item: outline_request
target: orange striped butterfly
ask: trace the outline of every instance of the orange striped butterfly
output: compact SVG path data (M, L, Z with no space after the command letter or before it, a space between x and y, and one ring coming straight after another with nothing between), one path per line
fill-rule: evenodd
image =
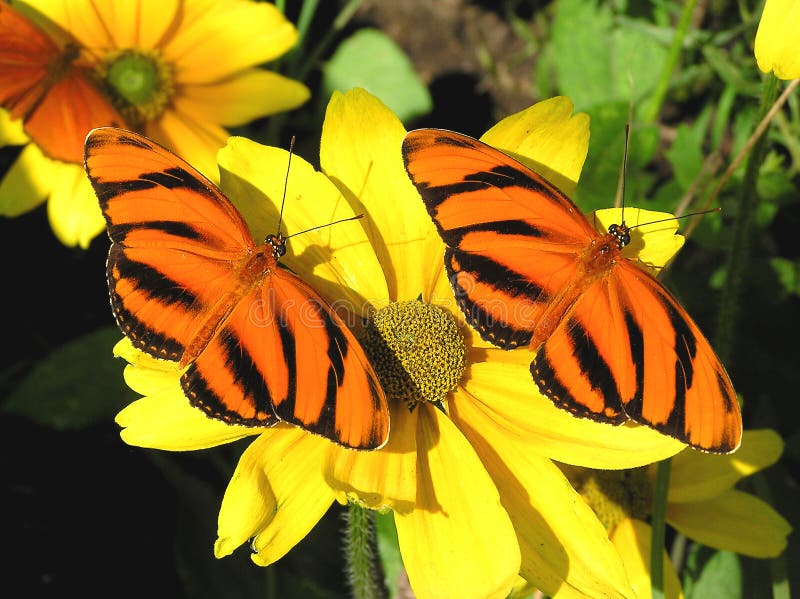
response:
M135 347L156 358L177 361L182 370L180 384L189 402L211 417L233 424L263 427L286 421L354 449L380 448L388 439L389 417L387 402L377 377L355 337L317 292L277 262L287 249L283 234L269 235L261 246L255 243L241 214L216 186L179 157L145 137L125 130L104 127L90 131L85 141L85 167L105 217L111 244L106 267L112 309L118 326Z
M406 169L446 245L444 261L456 298L469 323L488 341L506 350L528 345L535 352L530 369L537 388L557 406L577 416L616 425L632 419L706 452L729 453L739 447L742 430L741 414L730 379L710 345L682 306L660 282L620 253L630 240L630 229L623 223L610 227L607 235L597 232L573 202L545 179L500 151L467 136L445 130L423 129L409 132L401 145Z
M91 128L103 125L124 125L123 119L93 81L88 68L80 65L80 47L71 41L61 47L42 30L22 14L4 2L0 2L0 105L9 111L12 119L23 119L24 130L50 158L80 164L83 159L83 143L86 135Z

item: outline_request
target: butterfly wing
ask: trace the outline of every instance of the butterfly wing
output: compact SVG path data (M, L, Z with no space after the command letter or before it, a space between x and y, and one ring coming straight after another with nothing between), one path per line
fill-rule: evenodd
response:
M389 430L389 414L387 402L376 375L355 337L331 308L311 287L287 270L277 267L261 287L256 288L239 302L224 327L182 377L181 382L188 397L213 417L240 422L242 417L250 424L256 424L262 416L261 411L271 405L279 418L349 447L359 449L376 449L386 443ZM220 362L231 365L230 369L219 369Z
M6 4L0 2L0 106L9 110L12 118L23 118L25 130L48 156L55 159L77 163L82 162L84 138L90 129L104 125L122 126L125 122L109 101L100 91L87 72L76 64L80 49L76 46L58 47L52 39L24 16Z
M621 260L607 276L588 288L582 295L568 316L549 338L532 362L531 371L539 389L558 405L580 416L618 424L627 417L707 452L730 453L739 446L742 430L741 415L730 379L709 343L684 309L662 284L628 260Z
M530 344L533 331L552 298L575 277L576 257L597 234L570 200L542 177L501 152L475 139L448 130L420 129L408 133L403 142L402 151L407 171L446 245L445 264L457 300L471 325L488 341L504 349Z
M388 437L389 419L387 403L376 376L354 336L317 293L297 277L278 266L268 247L256 247L240 213L210 181L169 151L140 135L112 128L93 129L86 141L86 168L106 219L111 245L107 270L112 308L120 328L138 348L157 357L176 360L187 367L180 381L188 400L213 417L235 424L263 426L277 422L276 416L352 448L371 449L382 446ZM254 280L242 284L243 265L254 259L264 266Z

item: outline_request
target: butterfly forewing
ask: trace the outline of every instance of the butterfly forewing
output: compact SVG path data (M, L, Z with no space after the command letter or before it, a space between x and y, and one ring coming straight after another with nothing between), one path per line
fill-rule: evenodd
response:
M547 181L517 161L477 140L450 131L425 129L409 132L402 145L406 168L447 247L444 260L458 304L483 338L506 350L527 344L536 351L530 369L538 388L557 405L575 415L617 425L631 418L705 451L725 453L737 449L741 435L741 417L730 380L710 346L685 311L659 282L620 255L615 237L598 234L571 201Z
M111 244L107 272L113 312L121 329L137 347L154 356L178 361L183 370L180 383L189 401L210 416L234 424L264 427L283 420L356 449L375 449L387 442L389 427L388 405L376 376L354 336L318 294L296 276L279 267L272 245L256 246L241 215L218 188L176 155L138 134L111 128L93 130L86 139L86 168L106 219Z
M595 233L580 222L561 216L577 210L569 199L537 174L502 153L476 140L446 130L427 129L409 132L403 142L403 155L407 170L448 248L445 263L456 298L467 318L483 338L501 347L511 348L528 344L550 296L574 274L575 255Z

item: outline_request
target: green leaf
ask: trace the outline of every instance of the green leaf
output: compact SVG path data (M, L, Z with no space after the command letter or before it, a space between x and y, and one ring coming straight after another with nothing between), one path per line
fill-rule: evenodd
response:
M700 545L694 545L687 556L687 561L683 583L684 594L687 599L738 599L742 597L742 568L738 555L732 552L722 551L716 551Z
M647 23L633 19L617 19L608 4L575 0L559 0L556 5L553 27L553 42L559 90L573 100L577 110L585 110L596 104L603 104L614 100L635 101L646 96L655 86L667 54L666 44L659 42Z
M38 423L60 430L81 429L100 421L111 421L118 411L138 396L124 384L122 372L125 363L113 357L112 349L121 336L116 327L105 327L72 341L57 349L36 365L10 394L0 408L4 411L23 415Z
M800 260L792 260L781 257L774 257L769 260L770 265L778 280L782 288L789 294L800 295Z
M675 178L683 191L688 189L701 171L705 158L703 149L712 112L709 105L691 125L682 124L678 126L676 136L671 146L665 153L672 166Z
M323 87L326 97L336 90L345 91L355 87L364 88L385 103L398 117L404 123L428 113L432 110L433 102L427 87L415 71L413 65L401 48L386 34L376 29L364 28L342 41L330 59L323 67Z
M396 528L395 528L393 512L381 513L375 512L375 522L377 537L378 549L384 573L386 586L389 590L390 599L398 598L400 589L398 584L404 568L400 552Z

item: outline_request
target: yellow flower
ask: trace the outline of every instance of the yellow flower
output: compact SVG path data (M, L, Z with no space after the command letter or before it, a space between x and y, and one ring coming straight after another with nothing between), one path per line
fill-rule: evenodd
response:
M774 72L776 77L786 80L800 77L800 52L798 52L798 31L800 31L800 0L766 0L755 38L755 56L760 70L765 73Z
M310 96L306 86L256 66L288 52L296 40L296 30L272 4L242 0L223 0L215 3L202 0L133 0L122 3L109 0L29 0L13 4L31 16L54 23L72 36L84 49L81 56L112 102L131 127L169 147L213 179L217 179L216 154L229 136L224 127L242 125L256 118L298 107ZM61 162L49 158L35 140L1 123L8 118L5 110L0 110L0 144L27 144L0 185L0 214L14 218L48 199L48 214L54 233L65 245L87 247L92 239L104 229L104 221L81 164Z
M369 316L369 323L360 334L390 397L391 433L386 447L374 452L351 451L284 423L267 430L228 426L191 408L181 392L174 367L140 355L122 341L115 350L129 361L125 380L143 397L118 414L123 439L130 444L172 450L202 449L251 435L258 435L243 453L223 498L214 553L221 558L250 541L256 564L274 563L304 537L335 501L354 501L368 507L393 512L403 561L417 597L503 597L517 584L519 574L549 595L630 597L631 590L621 561L600 522L559 469L494 408L493 402L524 403L534 386L525 365L524 380L508 352L486 348L460 319L443 269L443 245L403 167L400 148L405 131L395 115L362 89L333 95L328 107L321 140L322 175L297 156L293 157L283 215L288 234L360 212L366 217L292 238L284 263L313 285L329 302L358 316ZM275 229L285 175L287 153L234 137L220 154L221 187L243 212L257 240ZM558 149L564 163L582 163L588 137L587 118L571 116L572 106L564 97L541 103L499 124L497 130L532 147L538 140ZM616 442L613 428L596 425L584 431L614 456L598 461L635 466L676 452L682 446L640 427L625 427ZM414 348L435 347L433 370L414 358ZM545 403L553 427L576 420ZM568 453L569 438L551 430L555 453ZM592 451L590 444L579 443L576 460ZM629 455L633 443L641 444L641 455ZM467 355L466 372L458 356ZM403 363L402 372L386 365Z
M754 496L734 488L739 480L775 463L782 453L783 443L778 434L769 429L744 431L741 447L736 453L728 455L712 455L686 449L672 459L666 518L668 524L691 540L716 549L731 551L752 557L767 558L779 556L786 546L791 527L769 504ZM626 471L599 471L564 468L584 497L608 528L610 537L620 554L630 581L639 596L650 593L650 541L652 534L650 526L646 521L650 514L655 470L654 466ZM665 553L664 567L667 597L679 597L681 592L677 573Z

